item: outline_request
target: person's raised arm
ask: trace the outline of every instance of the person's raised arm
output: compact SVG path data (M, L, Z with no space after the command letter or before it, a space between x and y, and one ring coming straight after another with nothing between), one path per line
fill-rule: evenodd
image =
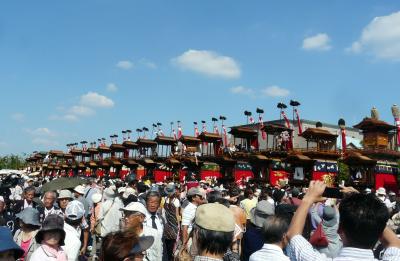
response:
M300 205L296 211L293 217L287 234L290 239L297 235L301 235L303 231L307 216L309 210L313 203L323 201L324 199L322 196L326 186L322 181L311 181L308 189Z

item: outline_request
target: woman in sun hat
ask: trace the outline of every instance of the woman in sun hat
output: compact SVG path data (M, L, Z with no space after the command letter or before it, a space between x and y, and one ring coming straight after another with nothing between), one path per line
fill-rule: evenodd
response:
M60 216L55 214L51 214L46 217L43 223L41 230L36 234L35 238L37 242L41 244L39 248L35 250L31 257L30 261L67 261L67 256L64 250L60 247L64 245L65 236L64 225L64 219Z
M13 240L11 233L11 232L8 228L0 226L0 260L16 260L24 255L24 250L19 247Z
M59 207L63 214L64 212L65 214L65 210L69 202L72 201L73 198L72 193L70 190L65 189L60 191L57 200L58 198L58 203Z
M21 228L17 230L14 236L14 240L24 251L24 256L19 260L30 260L30 258L33 253L39 246L35 239L35 237L39 230L41 225L39 221L39 210L32 208L26 208L15 216L19 219L18 220Z

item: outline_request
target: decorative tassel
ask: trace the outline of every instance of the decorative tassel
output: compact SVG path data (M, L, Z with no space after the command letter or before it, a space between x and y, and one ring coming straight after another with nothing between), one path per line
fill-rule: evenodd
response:
M298 135L301 135L302 133L302 125L300 119L299 114L297 109L294 109L295 112L298 125Z

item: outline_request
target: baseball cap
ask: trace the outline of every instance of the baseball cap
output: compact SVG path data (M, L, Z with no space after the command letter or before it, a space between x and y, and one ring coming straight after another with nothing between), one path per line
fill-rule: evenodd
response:
M145 207L142 203L138 202L132 202L123 208L121 208L121 210L126 211L135 212L139 212L144 215L148 214L147 213L147 211Z
M190 188L187 194L187 196L192 196L199 195L203 197L204 198L206 197L206 193L205 192L202 188L197 187L193 187L191 188Z
M85 212L83 204L77 200L72 200L74 201L69 202L66 208L65 213L66 217L69 219L73 220L77 220L82 218Z
M232 211L228 208L220 204L216 203L210 203L204 204L199 206L196 211L195 219L195 223L202 228L209 230L221 232L233 232L235 228L235 222L234 217Z

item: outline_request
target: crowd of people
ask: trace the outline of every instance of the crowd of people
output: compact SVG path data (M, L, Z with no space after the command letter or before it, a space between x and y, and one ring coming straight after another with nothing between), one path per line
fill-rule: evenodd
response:
M342 187L343 198L323 198L326 185L320 181L311 181L308 187L275 187L252 181L239 185L234 182L210 182L193 180L184 184L170 180L158 184L149 180L138 181L128 176L124 181L88 178L86 183L69 189L45 190L43 186L49 178L22 179L0 195L0 260L44 261L49 260L114 260L118 261L139 260L159 261L180 260L221 260L228 261L295 260L299 261L326 260L400 260L400 204L394 191L387 193L385 189L358 191L351 187Z

